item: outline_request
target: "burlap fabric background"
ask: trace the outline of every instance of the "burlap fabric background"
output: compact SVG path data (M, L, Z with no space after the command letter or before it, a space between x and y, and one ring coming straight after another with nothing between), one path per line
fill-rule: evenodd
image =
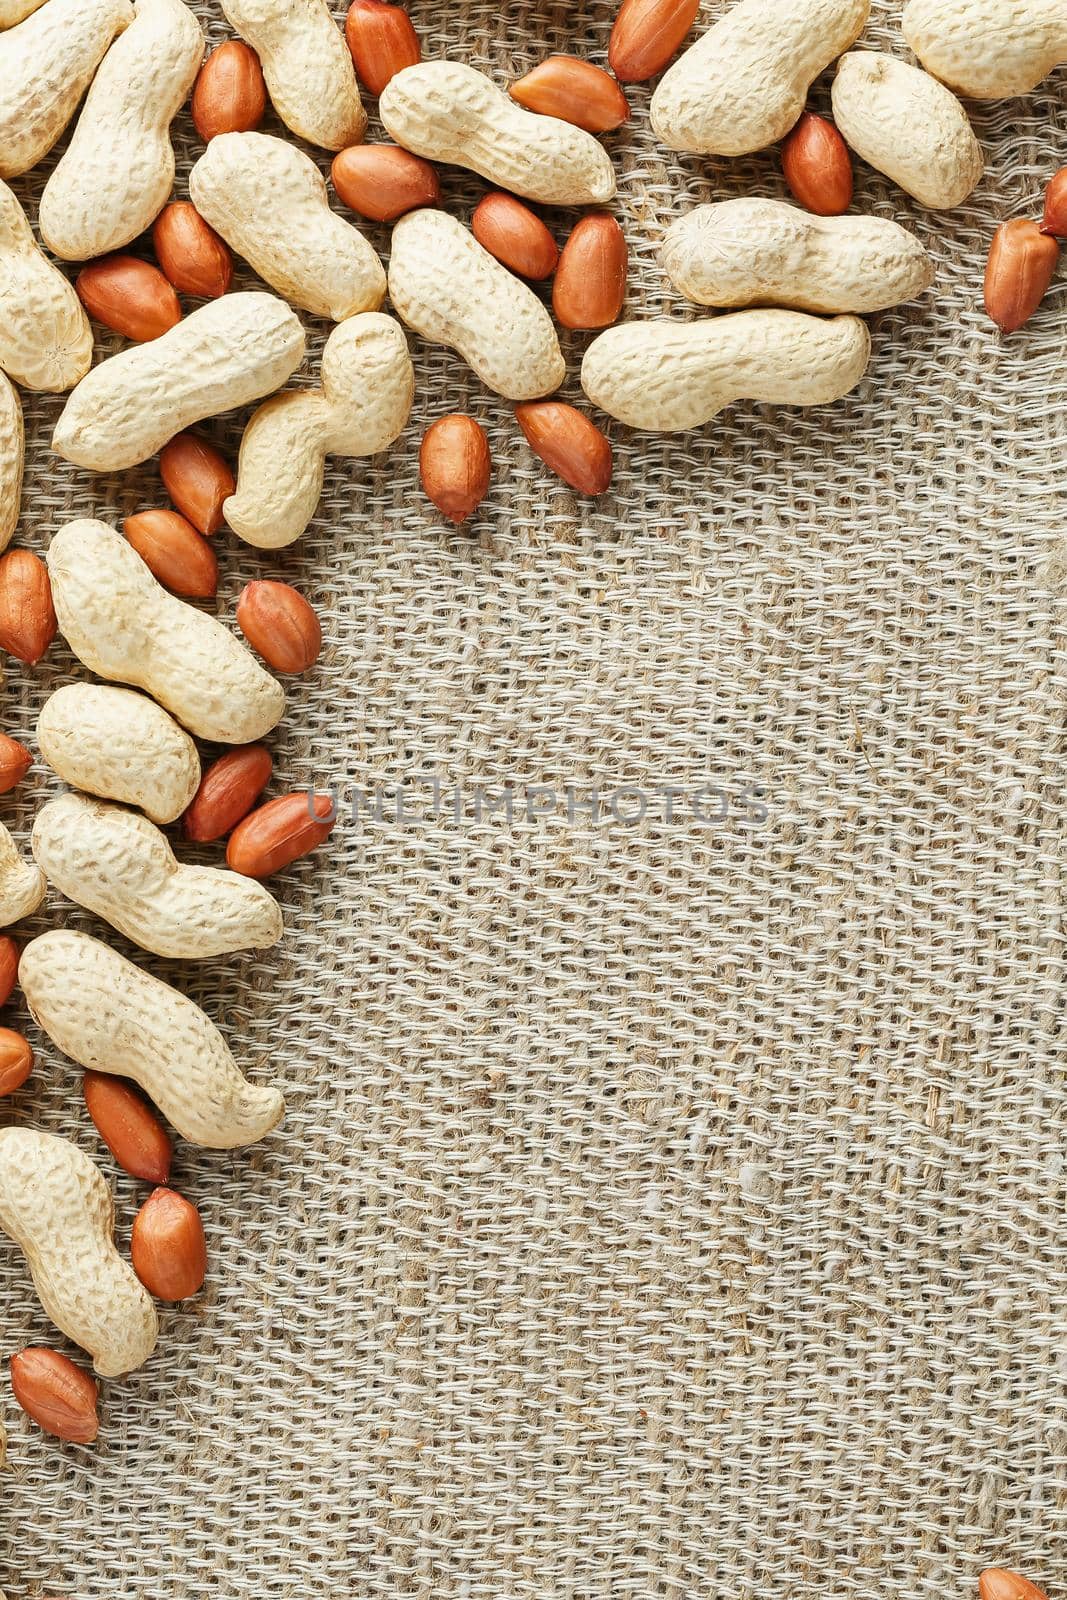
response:
M252 1074L285 1081L285 1130L247 1153L178 1152L174 1178L203 1208L212 1256L208 1290L189 1308L165 1314L157 1356L128 1382L107 1384L97 1448L63 1447L31 1427L7 1398L6 1590L102 1600L337 1600L341 1596L564 1600L969 1598L980 1566L1018 1565L1064 1590L1064 892L1063 287L1031 331L1002 344L979 308L983 257L996 221L1029 210L1067 151L1062 74L1030 98L975 111L991 173L970 205L936 218L860 167L859 204L915 226L938 258L938 287L917 306L876 317L870 377L848 402L808 413L741 405L699 434L663 441L617 429L614 494L580 503L532 459L505 405L483 392L457 357L416 342L417 404L402 447L372 464L333 462L315 528L289 552L261 557L223 535L220 614L254 574L301 584L327 620L321 668L295 684L276 743L278 784L409 787L402 821L387 800L278 882L289 930L277 951L194 970L139 957L204 1003ZM632 128L612 141L631 256L630 316L680 311L655 261L664 224L692 202L736 193L783 193L774 152L733 164L668 157L648 134L646 89L634 90ZM506 78L557 48L603 59L614 5L414 4L427 55L453 53ZM156 467L98 481L56 460L46 444L58 399L28 402L31 444L21 542L39 550L72 515L117 516L160 500ZM491 430L495 488L470 532L447 531L416 488L416 443L430 419L467 407ZM122 1245L143 1189L114 1169L83 1112L79 1073L31 1029L40 1065L4 1115L71 1133L115 1181ZM55 1340L13 1249L0 1249L2 1351ZM77 669L60 640L39 671L8 671L3 728L30 741L41 701ZM39 768L2 812L22 839L51 781ZM900 51L896 4L877 3L867 42ZM446 201L465 216L483 186L450 171ZM479 793L509 784L515 812L474 815ZM39 923L96 926L53 894ZM199 144L182 118L179 194ZM213 4L202 9L214 43L228 31ZM235 445L242 417L212 427Z

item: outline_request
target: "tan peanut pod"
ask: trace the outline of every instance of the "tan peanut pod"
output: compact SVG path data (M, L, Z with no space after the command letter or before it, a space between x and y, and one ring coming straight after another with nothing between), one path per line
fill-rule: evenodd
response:
M45 878L39 867L23 859L8 829L0 823L0 927L6 927L35 911L43 900L46 888Z
M336 151L362 141L367 119L361 102L350 52L324 0L222 0L222 10L238 34L258 53L272 104L283 122L300 137L322 147Z
M407 67L393 76L380 97L379 117L396 143L422 157L471 169L508 192L548 204L573 205L604 202L616 193L615 173L606 150L592 134L559 119L526 111L476 69L458 62L438 60Z
M870 357L870 338L866 325L856 317L842 316L826 320L790 310L740 311L699 322L652 321L627 323L607 330L590 344L583 362L581 382L588 399L612 416L637 429L673 433L701 426L735 401L746 399L770 404L812 406L839 400L860 382Z
M194 741L158 703L132 690L92 683L74 683L58 688L44 704L37 720L37 741L42 756L65 782L86 793L136 806L156 823L170 823L183 814L198 789L201 773L200 761Z
M45 0L0 0L0 31L6 30L18 24L39 9Z
M134 13L128 0L52 0L0 36L0 179L20 174L35 166L60 138L113 38L130 24Z
M21 404L13 385L0 372L0 550L6 547L13 535L19 519L24 458L24 430Z
M222 134L212 139L190 173L190 195L199 213L256 272L289 301L319 316L339 320L379 307L387 290L385 272L377 253L357 229L330 208L324 179L313 161L292 144L272 136L251 132Z
M99 676L146 690L197 737L232 744L252 743L270 730L283 714L285 699L281 685L257 663L250 651L219 621L165 591L127 541L104 523L86 519L67 524L55 534L46 558L59 627L76 656Z
M73 286L40 250L19 201L7 185L0 181L0 368L24 387L51 392L69 390L87 374L92 363L93 341L89 321Z
M558 389L565 375L565 364L551 317L531 289L495 260L462 224L441 210L424 209L402 216L393 229L388 291L399 318L431 342L454 348L490 389L510 400L538 399Z
M261 548L277 548L291 543L304 532L320 500L327 454L366 458L387 448L400 435L409 418L414 392L414 372L404 333L396 321L380 313L366 313L341 323L332 333L323 351L320 389L287 391L266 401L252 417L241 442L236 492L224 504L225 521L246 542Z
M19 962L19 981L33 1016L58 1048L84 1068L134 1079L183 1138L210 1148L227 1149L258 1141L280 1123L285 1105L279 1090L245 1080L218 1030L191 1000L88 935L68 930L53 930L27 943Z
M53 253L66 260L83 260L120 249L150 226L170 197L176 167L169 126L189 92L203 58L204 38L198 21L183 0L136 0L133 22L109 50L91 86L72 139L42 193L39 211L40 233Z
M868 19L871 0L739 0L666 71L653 95L649 110L654 131L670 149L706 154L739 155L759 150L783 138L801 117L812 81L833 61L856 42Z
M68 1140L31 1128L7 1127L0 1130L0 1227L23 1252L44 1310L59 1330L91 1355L98 1375L111 1378L140 1368L152 1353L158 1337L158 1321L152 1299L114 1246L114 1202L105 1177L85 1153Z
M890 307L920 295L933 282L934 266L920 240L892 220L868 216L819 217L783 202L752 197L699 206L673 223L666 236L660 257L668 278L681 293L698 304L723 308L775 305L814 312L865 313Z
M259 882L228 870L178 863L164 834L141 814L70 792L44 805L36 817L31 841L34 857L46 877L68 898L96 914L145 950L170 958L200 960L247 949L266 949L277 943L283 933L282 913L273 896Z
M76 386L57 422L52 447L67 460L96 472L121 470L147 459L178 433L195 422L259 399L281 386L303 360L306 339L300 321L282 300L260 291L228 294L198 309L160 337L124 350L97 366Z
M984 101L1031 93L1057 66L1067 62L1067 7L1062 0L910 0L903 11L902 26L905 39L927 71L964 96Z
M950 90L924 71L888 55L865 50L851 52L841 60L832 89L833 117L842 136L856 153L924 205L934 209L954 209L975 190L984 173L984 156L963 106Z

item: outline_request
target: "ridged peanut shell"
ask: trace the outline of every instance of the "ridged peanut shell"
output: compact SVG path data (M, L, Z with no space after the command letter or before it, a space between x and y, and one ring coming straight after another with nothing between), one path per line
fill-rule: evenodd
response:
M200 24L183 0L136 0L134 21L109 50L89 90L72 139L41 194L39 214L40 233L53 253L66 260L84 260L118 250L149 228L170 196L176 166L169 125L188 95L203 57L204 41Z
M638 429L670 433L700 427L733 402L745 399L780 405L816 405L838 400L856 386L865 372L870 357L870 336L865 323L849 315L826 320L789 310L741 311L699 322L653 321L627 323L607 330L589 345L582 366L582 387L591 401L616 419Z
M86 793L136 806L156 823L172 823L186 810L200 782L200 763L194 741L162 707L145 695L127 689L92 683L75 683L59 687L44 704L37 720L37 740L42 756L65 782Z
M170 958L200 960L247 949L266 949L278 942L283 930L280 907L267 890L238 875L218 868L182 864L176 859L164 834L141 814L79 794L66 794L45 804L36 817L31 840L34 857L50 882L71 900L98 915L145 950Z
M13 535L19 519L24 460L24 429L21 405L16 389L0 371L0 551L6 547Z
M386 275L378 256L359 230L330 209L325 182L315 163L292 144L269 135L251 132L222 134L213 139L190 173L190 193L197 210L234 251L245 258L258 274L288 300L318 316L339 320L379 307L385 295Z
M0 823L0 927L6 927L35 911L43 900L46 888L44 876L36 865L24 859L7 828Z
M324 0L222 0L222 10L234 29L258 53L271 102L283 122L300 137L327 149L338 150L362 140L367 118L361 102L350 52Z
M970 196L984 175L984 156L964 108L952 92L927 73L899 59L869 50L856 50L840 61L832 89L833 119L849 146L875 169L885 174L922 204L932 209L954 209Z
M653 129L665 145L674 150L735 156L760 150L786 136L804 110L810 86L822 71L856 41L868 20L871 0L737 0L667 71L654 92L649 110Z
M14 26L40 8L45 0L0 0L0 30L6 30Z
M408 422L414 393L414 371L403 330L393 318L379 313L365 313L342 322L332 333L323 351L320 390L290 390L265 402L252 417L241 443L236 492L224 505L227 524L243 541L261 548L277 548L292 542L306 529L321 497L326 456L333 453L353 458L375 455L393 443Z
M40 251L19 201L7 185L0 181L0 368L23 387L57 393L71 388L90 370L94 343L88 318L71 283Z
M873 312L917 297L933 282L933 264L919 239L893 220L870 216L817 217L781 201L744 198L696 207L671 225L662 248L662 262L668 278L681 293L698 304L723 308L774 305L814 312Z
M59 628L80 660L100 676L146 690L196 736L225 743L246 743L262 737L280 718L285 706L283 687L259 665L244 645L216 618L167 593L125 539L101 521L83 520L69 523L54 536L47 558Z
M97 472L122 470L154 455L170 438L195 422L256 400L283 384L304 358L305 338L299 319L281 299L261 291L229 294L198 309L161 337L117 354L93 369L71 394L53 432L53 448L68 461Z
M159 1331L153 1302L130 1268L120 1257L114 1243L114 1204L105 1178L89 1157L70 1141L32 1128L8 1127L0 1130L0 1227L24 1252L42 1307L60 1331L92 1355L96 1371L103 1376L118 1376L140 1367L152 1353Z
M926 70L966 98L989 100L1029 94L1059 65L1067 61L1067 9L1061 0L909 0L902 15L903 36Z
M113 39L132 22L134 12L128 0L52 0L0 37L0 179L15 176L33 168L61 137Z
M394 227L389 272L389 292L394 307L401 319L431 342L455 349L490 389L510 400L538 399L554 391L564 379L565 365L551 317L531 289L496 261L461 223L441 210L423 209L402 217Z
M399 145L429 160L454 164L474 171L509 192L549 204L574 205L603 202L615 195L615 174L607 152L593 135L567 122L523 110L481 72L460 62L439 60L411 66L394 75L382 93L378 112L389 134Z
M191 1000L88 935L55 929L27 943L20 960L19 980L34 1018L58 1048L83 1067L134 1079L183 1138L210 1148L235 1148L263 1138L283 1118L284 1102L279 1090L245 1080L218 1030Z

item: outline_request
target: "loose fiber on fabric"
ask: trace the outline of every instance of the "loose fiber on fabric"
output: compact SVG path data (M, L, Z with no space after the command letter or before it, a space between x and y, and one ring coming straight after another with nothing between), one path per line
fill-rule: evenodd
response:
M1067 1591L1064 898L1064 730L1067 695L1064 279L1029 329L1003 342L980 308L984 253L999 220L1033 211L1067 148L1062 72L1026 100L973 108L990 174L958 212L933 216L858 163L858 206L913 226L936 257L937 286L917 304L873 317L874 361L855 396L810 413L741 404L698 433L664 440L614 427L616 486L599 502L579 502L532 457L509 413L452 354L414 341L418 398L399 447L372 462L329 461L321 511L302 542L272 555L220 534L222 616L252 576L293 580L321 612L327 642L319 668L295 682L275 744L277 786L331 786L349 811L328 846L278 879L288 932L277 950L189 967L136 956L205 1005L251 1076L283 1082L290 1107L282 1130L247 1152L178 1150L173 1182L202 1208L212 1261L204 1295L163 1317L158 1353L130 1380L106 1384L97 1446L59 1445L3 1400L9 1435L0 1584L13 1600L44 1593L84 1600L940 1600L973 1596L982 1566L1020 1567L1056 1596ZM632 122L611 138L631 263L627 316L687 315L656 262L665 227L692 203L746 193L784 195L775 151L733 162L671 156L650 136L647 87L634 88ZM604 61L614 5L415 4L425 55L457 55L505 80L557 49ZM93 479L48 450L61 398L25 396L30 450L19 542L41 552L64 520L163 504L156 466ZM490 431L494 489L467 531L446 529L417 489L417 441L436 415L470 409ZM121 1246L145 1190L115 1168L83 1110L79 1075L14 1005L7 1020L30 1031L39 1065L3 1117L68 1133L101 1163L117 1191ZM57 1339L14 1249L0 1248L0 1353ZM37 670L8 663L3 730L27 740L50 689L83 673L60 640ZM21 842L53 781L40 763L2 810ZM902 53L898 4L878 0L864 43ZM52 893L32 928L69 923L126 944ZM449 169L444 203L466 219L484 186ZM186 113L177 122L180 198L200 146ZM206 427L235 451L247 412ZM566 335L571 399L588 336ZM310 323L314 346L299 383L314 383L325 326ZM17 185L34 216L47 165ZM229 32L213 3L199 8L214 44Z

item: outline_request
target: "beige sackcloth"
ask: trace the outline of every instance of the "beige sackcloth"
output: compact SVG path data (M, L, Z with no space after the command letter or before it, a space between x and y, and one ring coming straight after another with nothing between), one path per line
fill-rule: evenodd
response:
M926 212L858 162L857 207L913 226L937 259L937 286L916 305L874 317L870 375L846 402L808 412L740 404L698 433L663 440L613 426L615 488L600 501L578 500L532 457L509 412L452 354L412 337L418 396L402 445L371 463L332 460L314 527L288 551L258 553L221 533L220 616L257 575L295 581L323 614L327 642L319 667L294 682L275 746L277 786L333 785L348 808L380 789L322 850L277 879L288 931L276 951L186 967L136 956L205 1005L250 1075L285 1084L285 1127L247 1152L178 1151L173 1181L203 1209L212 1261L204 1294L163 1318L159 1350L142 1372L105 1386L99 1444L63 1447L32 1427L1 1385L9 1439L0 1584L14 1600L40 1593L92 1600L971 1600L981 1567L1007 1564L1067 1595L1064 1190L1064 734L1067 697L1064 277L1030 329L1002 341L981 310L983 261L996 223L1037 209L1043 184L1067 157L1063 72L1025 100L972 108L990 169L975 197L949 216ZM775 150L737 162L670 156L649 133L647 85L631 90L632 123L610 139L631 259L626 316L693 315L670 290L656 256L667 223L701 200L784 191ZM425 54L469 60L504 83L554 50L604 61L614 4L415 3ZM30 447L20 543L41 551L65 520L164 504L155 465L97 479L49 453L59 397L26 397ZM447 529L417 488L417 442L431 419L469 409L490 431L494 488L468 530ZM101 1163L117 1191L121 1247L145 1188L116 1170L83 1110L79 1073L14 1006L2 1019L31 1032L38 1067L3 1116L69 1133ZM36 713L53 686L84 674L59 640L37 670L9 662L2 729L32 742ZM65 1347L39 1310L20 1257L0 1240L1 1356L30 1341ZM21 841L54 781L41 763L0 809ZM864 43L903 54L896 0L877 0ZM125 943L53 893L33 928L69 923ZM464 219L485 185L451 168L444 203ZM202 145L180 117L178 196ZM246 412L205 430L235 450ZM566 336L571 400L587 335ZM230 33L215 3L200 8L213 44ZM46 166L17 185L34 216ZM549 215L561 238L577 213Z

